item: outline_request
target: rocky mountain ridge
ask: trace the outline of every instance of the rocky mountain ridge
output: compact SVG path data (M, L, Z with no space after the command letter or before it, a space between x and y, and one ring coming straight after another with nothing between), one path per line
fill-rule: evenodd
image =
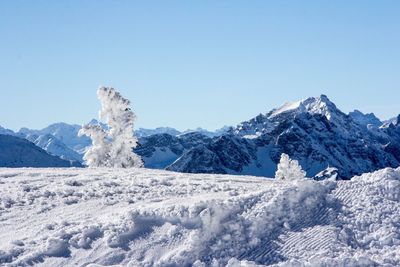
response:
M312 97L305 100L286 104L265 114L261 114L250 120L241 123L228 134L213 139L208 143L196 147L186 152L166 169L183 172L200 172L261 175L271 177L275 173L277 162L282 152L299 161L306 171L308 176L312 177L330 167L338 168L339 177L346 179L352 176L386 167L396 167L400 165L400 140L399 136L400 128L397 122L385 127L377 127L373 125L371 129L338 109L324 94L319 97Z

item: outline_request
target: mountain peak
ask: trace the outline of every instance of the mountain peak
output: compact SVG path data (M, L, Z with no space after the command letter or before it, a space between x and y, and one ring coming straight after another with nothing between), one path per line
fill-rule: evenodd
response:
M87 123L91 125L96 125L100 123L98 120L93 118L94 119L92 119Z
M271 111L268 115L268 118L273 118L280 115L284 113L302 113L307 112L313 114L321 114L327 117L328 120L331 120L332 114L337 112L338 110L335 104L329 100L328 96L322 94L318 97L310 97L304 100L293 102L285 103L280 107Z
M326 95L323 94L317 97L310 97L303 100L292 102L288 102L279 107L272 110L265 115L260 114L252 119L239 124L234 131L235 133L248 138L255 138L263 134L273 131L278 124L283 120L287 118L293 118L300 114L308 113L311 114L320 114L330 121L341 122L345 121L346 115L337 108L334 103L330 101Z
M325 115L329 120L331 117L332 113L337 111L336 105L332 102L329 99L326 95L323 94L318 97L311 97L303 101L302 102L303 107L304 105L306 111L313 114L320 114Z

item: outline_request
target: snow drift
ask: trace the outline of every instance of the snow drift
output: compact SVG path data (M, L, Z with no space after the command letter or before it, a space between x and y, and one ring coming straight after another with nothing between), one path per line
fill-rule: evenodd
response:
M400 266L400 169L386 169L356 177L349 181L315 181L311 180L285 181L239 176L221 175L189 174L143 169L0 169L0 263L9 266L39 265L44 266L105 266L112 265L135 266L358 266Z

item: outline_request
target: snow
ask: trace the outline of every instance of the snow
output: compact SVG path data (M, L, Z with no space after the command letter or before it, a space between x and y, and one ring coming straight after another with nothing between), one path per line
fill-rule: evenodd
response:
M173 128L169 127L158 127L154 129L152 129L140 128L134 131L135 135L139 138L141 137L145 137L150 136L156 134L162 134L166 133L171 135L174 136L181 134L181 132Z
M386 169L356 177L349 181L321 181L305 180L288 182L247 176L187 174L145 169L114 169L102 168L80 169L0 169L0 254L0 266L108 266L112 265L129 266L362 266L400 266L400 169Z
M198 127L195 129L188 129L182 132L174 128L170 127L158 127L154 129L138 128L140 129L135 130L135 134L138 138L152 136L150 135L161 134L168 134L173 136L177 136L195 132L196 133L200 133L206 136L211 137L219 136L224 134L230 130L232 128L229 126L224 126L214 131L209 131L209 130Z
M45 128L40 130L33 130L26 128L21 128L17 134L22 136L37 135L37 136L50 134L62 142L68 147L81 154L84 152L86 147L90 145L91 142L89 138L84 136L80 137L78 135L79 130L81 129L81 125L62 123L64 122L59 122L61 123L56 123L52 124Z
M51 134L45 134L40 136L32 135L28 135L24 138L32 142L36 145L40 147L50 154L53 155L58 156L62 159L67 160L71 160L79 162L83 161L82 160L82 155L81 155L75 151L68 147L62 142Z
M248 139L256 139L260 137L261 135L262 134L259 133L255 134L243 135L243 138Z
M299 108L303 101L298 101L294 102L287 102L280 107L276 109L274 109L269 117L272 118L278 115L286 112L289 111Z
M324 116L329 120L335 119L331 117L333 116L337 109L335 105L330 101L326 95L321 95L318 97L310 97L304 100L293 102L289 102L276 109L272 110L269 114L268 119L272 119L277 116L291 111L298 113L306 112L312 114L320 114Z

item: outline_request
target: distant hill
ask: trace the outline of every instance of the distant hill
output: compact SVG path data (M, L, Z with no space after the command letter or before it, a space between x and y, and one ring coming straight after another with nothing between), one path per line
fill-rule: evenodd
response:
M0 134L0 167L61 167L82 166L78 163L73 163L73 164L69 161L61 159L55 156L50 155L45 151L31 142L25 139L16 136L6 135Z
M83 136L79 137L78 133L81 127L80 125L74 124L70 124L59 122L61 123L55 123L50 125L43 129L39 130L34 130L26 128L22 128L16 133L24 137L29 136L35 135L39 137L43 135L52 135L71 149L79 153L83 153L85 148L92 143L89 137Z

